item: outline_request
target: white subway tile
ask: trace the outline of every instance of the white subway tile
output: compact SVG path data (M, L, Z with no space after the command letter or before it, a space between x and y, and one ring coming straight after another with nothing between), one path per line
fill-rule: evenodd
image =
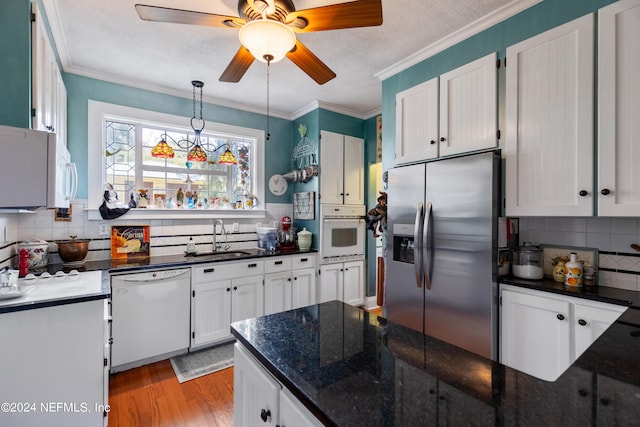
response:
M611 236L609 233L587 232L587 246L590 247L599 249L601 251L609 251L611 247Z
M611 218L611 232L617 234L629 234L634 235L634 239L638 232L637 220L633 218Z
M636 235L611 233L611 248L610 250L618 252L634 252L629 245L636 243Z
M621 273L612 272L609 286L621 289L633 290L634 291L638 290L637 283L637 275Z
M586 218L567 218L566 221L567 229L565 229L569 232L586 232L587 230L587 223Z
M592 233L611 233L611 219L609 218L595 217L591 217L586 219L587 227L587 232Z

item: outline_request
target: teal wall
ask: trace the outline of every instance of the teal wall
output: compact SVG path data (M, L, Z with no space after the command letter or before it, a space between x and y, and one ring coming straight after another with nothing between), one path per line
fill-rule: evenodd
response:
M0 124L10 126L25 128L31 127L31 28L31 6L29 0L3 0L0 9L0 53L3 59L0 71L0 92L2 100L0 104Z
M545 0L536 5L445 50L387 79L382 82L383 142L383 171L393 166L395 139L395 97L397 93L493 52L498 52L499 58L504 58L507 47L535 35L582 16L614 2L614 0Z
M88 111L88 101L92 100L187 117L192 109L192 100L135 88L71 74L64 74L63 78L66 86L68 99L68 146L73 159L77 164L80 181L77 198L84 198L88 197L86 179L87 175L88 144L100 144L102 141L87 141ZM282 173L290 168L290 156L293 138L291 121L270 117L271 139L265 143L265 175L267 179L275 173ZM266 116L205 103L203 109L203 117L208 123L217 122L266 130ZM266 191L266 202L289 202L291 198L291 190L285 196L277 197Z

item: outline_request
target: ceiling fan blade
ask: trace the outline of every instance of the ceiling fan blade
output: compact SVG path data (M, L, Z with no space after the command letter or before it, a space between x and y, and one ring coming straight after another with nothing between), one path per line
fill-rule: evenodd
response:
M331 80L336 77L336 74L305 46L300 41L296 41L296 45L286 56L295 64L319 84L321 85Z
M197 25L216 27L233 28L239 28L247 22L244 19L237 17L185 10L176 9L146 5L136 4L135 7L138 14L142 20L160 22L175 23Z
M288 14L285 20L288 23L294 23L291 27L295 32L308 32L341 29L372 26L377 26L382 24L382 7L381 0L358 0L349 2L297 11ZM293 22L298 18L302 18L308 24L301 28L297 25Z
M255 59L252 54L242 45L232 60L220 77L218 81L234 83L238 82L243 76Z

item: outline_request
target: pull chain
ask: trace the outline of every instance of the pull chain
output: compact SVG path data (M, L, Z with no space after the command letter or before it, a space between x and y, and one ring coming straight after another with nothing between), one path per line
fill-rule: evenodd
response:
M270 141L270 117L269 102L270 88L269 84L270 78L270 71L269 73L271 59L272 61L274 56L270 55L265 55L264 58L266 59L267 63L267 126L266 141Z

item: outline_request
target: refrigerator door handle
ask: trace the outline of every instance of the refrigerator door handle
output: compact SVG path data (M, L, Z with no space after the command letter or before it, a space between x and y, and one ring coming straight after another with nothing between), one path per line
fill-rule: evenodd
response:
M423 251L422 260L424 276L425 285L427 289L431 289L431 257L433 252L431 241L432 235L431 231L432 223L432 203L428 202L425 210L422 234L422 245Z
M422 279L423 275L422 266L422 245L420 244L421 240L423 219L424 213L423 204L419 203L417 207L414 228L414 247L413 249L416 284L418 288L422 288Z

